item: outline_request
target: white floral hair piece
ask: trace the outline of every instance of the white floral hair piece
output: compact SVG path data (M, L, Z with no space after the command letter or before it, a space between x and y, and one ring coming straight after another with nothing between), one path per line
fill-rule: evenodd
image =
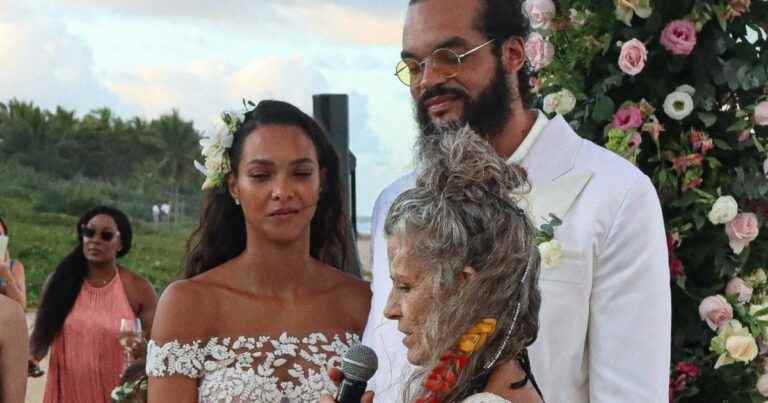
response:
M206 179L202 186L203 190L211 189L222 183L227 174L231 171L229 159L225 151L231 147L234 139L234 134L239 126L244 120L244 114L232 111L227 111L222 113L222 117L223 126L213 134L204 136L199 142L202 149L202 154L204 158L204 165L195 160L194 165L196 169L206 176Z

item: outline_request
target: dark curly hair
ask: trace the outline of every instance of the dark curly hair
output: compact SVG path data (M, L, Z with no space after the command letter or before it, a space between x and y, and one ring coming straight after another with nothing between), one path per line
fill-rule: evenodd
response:
M272 100L263 100L255 108L247 113L234 134L233 143L227 151L232 172L228 175L236 175L245 141L258 128L265 125L277 125L294 126L300 128L312 142L316 150L320 169L325 170L325 181L319 198L315 215L310 223L310 256L344 271L350 258L351 249L348 240L344 191L341 187L339 158L322 127L316 120L289 103ZM246 236L245 220L241 207L237 206L226 186L226 177L220 185L206 191L203 208L198 227L188 241L184 277L189 278L209 270L237 256L246 249Z
M30 339L30 350L34 357L40 357L44 355L56 336L60 332L67 317L73 306L88 273L88 264L83 251L83 245L82 228L97 215L106 215L111 217L117 225L123 247L117 254L117 258L124 256L130 251L132 242L132 229L129 218L121 211L113 207L101 206L90 210L80 217L75 227L77 238L77 244L72 250L58 265L47 282Z

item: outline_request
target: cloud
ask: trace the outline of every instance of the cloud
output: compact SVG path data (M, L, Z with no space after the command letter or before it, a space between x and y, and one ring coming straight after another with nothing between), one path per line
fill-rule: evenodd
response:
M54 107L58 105L65 105L83 110L88 110L108 104L116 104L118 100L99 81L95 69L93 56L91 50L83 40L70 34L63 25L47 20L30 18L20 22L8 17L12 13L5 13L0 21L0 69L0 94L26 100L33 99L43 107Z
M402 19L398 14L391 15L372 13L370 9L353 8L336 4L318 2L312 6L302 5L285 6L286 15L299 16L314 31L335 42L372 45L391 45L401 43Z
M135 106L144 117L156 117L176 107L186 119L192 118L199 130L210 130L217 123L220 111L241 108L243 98L255 101L270 98L291 102L311 115L313 94L326 91L327 83L325 77L301 58L271 56L252 60L241 66L234 66L224 62L212 60L199 60L190 62L184 69L153 67L144 67L135 73L119 75L109 80L109 88L117 94L123 103Z
M400 43L402 23L407 1L401 0L396 1L304 0L226 0L215 2L204 0L163 0L103 0L95 3L89 0L59 0L56 4L60 10L74 17L81 17L84 13L92 18L96 15L105 13L112 16L130 16L175 21L179 19L194 19L212 24L218 29L247 32L252 35L262 37L296 39L297 35L306 40L310 36L318 35L324 39L337 43L377 45L394 45Z

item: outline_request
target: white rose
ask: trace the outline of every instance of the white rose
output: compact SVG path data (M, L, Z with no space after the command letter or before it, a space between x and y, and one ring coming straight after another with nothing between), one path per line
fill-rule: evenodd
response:
M734 219L738 213L738 206L736 200L731 196L720 196L713 205L708 215L710 222L715 225L727 223Z
M669 94L666 98L663 105L665 113L671 118L677 120L681 120L688 116L693 110L694 105L692 97L684 92L676 91Z
M768 397L768 374L764 374L759 377L757 382L756 387L760 394L765 397Z
M758 348L756 341L752 335L735 335L730 337L726 341L726 349L731 357L737 361L744 362L750 362L757 356Z
M565 115L569 113L574 109L576 102L574 94L569 89L563 89L563 90L547 95L543 101L543 108L545 113L552 113L554 112L561 115Z
M693 87L687 84L683 84L675 89L676 92L683 92L689 94L690 96L694 96L696 91L697 90Z
M526 0L523 5L523 8L530 21L532 29L548 28L551 21L555 15L556 11L555 5L552 0Z
M549 241L542 243L538 245L539 252L541 256L541 260L543 268L550 268L558 265L559 264L563 254L563 250L562 245L559 241L553 239Z
M576 100L574 95L571 91L567 89L560 90L560 101L558 107L555 111L561 115L565 115L571 112L574 108L576 104Z

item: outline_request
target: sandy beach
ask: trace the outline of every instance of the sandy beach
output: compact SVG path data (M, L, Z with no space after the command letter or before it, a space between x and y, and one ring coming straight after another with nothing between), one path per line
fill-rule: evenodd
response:
M38 378L28 378L28 382L26 403L39 403L43 401L44 388L46 380L46 376ZM363 266L363 276L370 281L369 261L370 263L370 236L361 234L358 239L357 246L360 259ZM27 321L30 332L34 321L35 312L27 312ZM48 366L47 356L41 363L41 368L47 372Z

